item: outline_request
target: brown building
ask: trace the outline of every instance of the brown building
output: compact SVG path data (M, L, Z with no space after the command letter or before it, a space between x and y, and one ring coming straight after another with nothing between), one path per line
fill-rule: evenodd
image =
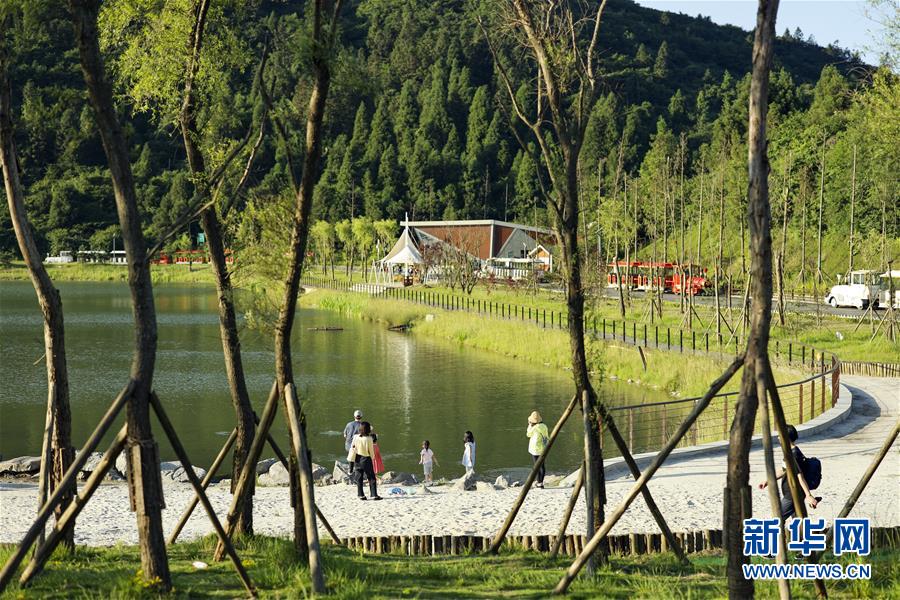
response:
M495 220L461 220L459 221L402 221L400 226L409 226L420 243L435 241L446 243L466 252L483 263L494 262L502 262L506 259L525 259L538 246L555 246L555 239L550 229L535 227Z

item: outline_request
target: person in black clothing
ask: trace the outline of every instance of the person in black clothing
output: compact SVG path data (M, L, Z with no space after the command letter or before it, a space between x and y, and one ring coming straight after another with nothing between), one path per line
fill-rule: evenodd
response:
M363 478L368 479L372 500L381 500L377 493L377 482L373 466L374 448L372 437L372 429L369 422L361 421L359 432L353 439L348 456L348 460L355 465L354 474L356 480L358 497L362 500L368 500L363 492Z
M791 443L791 449L795 462L800 468L797 474L798 480L805 496L806 501L811 508L815 508L822 497L814 497L804 476L802 467L807 459L800 449L794 444L798 438L798 433L796 429L793 425L787 425L788 436ZM782 520L785 520L795 515L795 510L784 465L781 472L775 479L781 479L781 489L782 493L781 502L781 510ZM768 481L764 481L759 484L759 489L764 489L768 486Z

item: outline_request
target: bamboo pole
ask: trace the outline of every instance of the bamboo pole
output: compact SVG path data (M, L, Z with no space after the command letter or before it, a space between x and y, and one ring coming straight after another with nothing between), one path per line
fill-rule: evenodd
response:
M274 382L264 409L259 426L255 435L249 452L233 492L231 505L226 519L225 530L227 536L231 537L241 509L245 490L255 476L256 465L265 442L266 435L273 422L277 408L278 391L277 382ZM215 561L221 560L225 549L220 542L215 549L214 556Z
M300 500L302 504L308 546L310 573L313 592L317 594L325 594L326 590L324 575L322 570L314 497L314 485L310 476L311 468L303 418L299 402L293 384L289 382L284 389L285 403L293 448L298 464L298 474L302 491Z
M900 433L900 420L899 418L893 429L886 438L878 453L874 458L853 491L836 518L844 518L848 516L868 484ZM826 547L830 546L834 531L833 527L829 527L826 538ZM816 552L810 558L810 562L817 562L824 553Z
M648 486L644 486L640 491L648 508L664 536L679 560L683 564L689 564L681 545L677 541L653 498ZM630 452L629 448L618 429L614 421L603 405L600 405L601 416L606 424L609 431L618 447L625 462L635 480L640 479L641 473Z
M210 521L221 543L225 545L226 550L246 590L251 597L256 597L256 593L248 575L229 537L225 532L195 472L187 454L175 430L155 392L150 393L150 403L180 462L195 492L208 515Z
M38 511L45 504L50 488L50 471L52 468L52 459L51 440L54 418L53 404L48 402L45 420L45 427L42 439L41 461L40 465L38 489ZM42 528L39 534L35 548L35 553L45 540L45 530Z
M36 547L32 558L20 577L20 585L24 587L37 575L41 573L46 563L59 543L63 541L65 528L75 520L83 508L88 502L105 476L114 465L115 461L127 442L127 427L123 426L97 466L91 474L81 492L75 496L58 520L46 541Z
M695 406L666 445L656 456L649 467L645 470L617 509L613 512L585 545L583 549L554 589L554 594L560 594L565 593L572 581L612 528L625 512L638 494L670 454L713 398L731 378L743 364L744 356L742 353L711 386L705 395Z
M536 477L546 458L565 422L574 410L578 403L578 396L574 395L552 430L542 453L535 463L522 487L518 497L501 528L495 536L491 545L487 552L496 555L499 551L501 545L525 499Z
M0 573L0 594L7 587L13 575L31 546L44 529L46 523L54 509L68 489L75 481L77 475L101 440L130 396L133 385L131 381L115 399L110 407L104 415L50 497L40 510L35 520L26 533L15 552L9 558Z
M201 487L205 491L232 447L237 437L237 429L234 428L210 467L201 483ZM199 501L199 497L196 493L185 510L174 530L171 534L167 543L170 545L175 544L183 528L192 514Z
M774 463L768 405L768 397L766 389L766 376L762 367L758 365L756 371L756 382L757 394L761 409L762 440L763 444L768 496L773 517L779 519L779 529L777 553L777 563L782 564L787 564L786 549L785 524L781 516L781 509ZM791 600L791 591L789 581L780 577L777 581L781 600Z
M557 556L561 546L565 540L566 530L584 482L584 463L582 462L577 479L568 503L554 543L550 553L550 558L553 559Z

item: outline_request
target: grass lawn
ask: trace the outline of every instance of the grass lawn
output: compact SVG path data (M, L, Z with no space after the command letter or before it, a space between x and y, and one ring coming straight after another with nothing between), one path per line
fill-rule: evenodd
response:
M341 599L409 598L545 598L556 583L571 559L549 560L546 555L532 552L503 553L498 557L477 556L411 557L396 555L368 555L325 544L323 554L330 597ZM569 598L725 598L724 558L720 551L691 555L692 566L682 568L671 554L635 556L613 556L609 565L601 569L594 581L579 577L570 589ZM135 598L158 597L154 590L137 577L140 566L137 548L131 545L109 548L80 548L70 557L60 553L26 590L14 584L0 598ZM300 598L309 596L308 570L296 560L289 540L261 537L243 540L239 553L261 598ZM243 589L229 562L210 563L215 539L208 537L198 541L179 544L169 548L174 590L168 597L215 598L241 597ZM830 598L884 598L900 596L900 551L884 549L863 560L872 564L873 579L858 582L828 581ZM812 583L797 583L791 587L795 598L814 598ZM777 598L775 583L756 584L757 598ZM5 561L13 546L0 546L0 559ZM191 563L199 560L210 564L208 569L197 570Z
M65 264L46 264L45 266L51 278L55 281L116 281L127 282L128 269L126 265L74 263ZM184 265L151 265L151 276L154 284L171 283L214 283L211 265L207 264L196 264L191 267ZM20 261L15 261L10 265L0 269L0 281L29 281L29 275L24 263Z

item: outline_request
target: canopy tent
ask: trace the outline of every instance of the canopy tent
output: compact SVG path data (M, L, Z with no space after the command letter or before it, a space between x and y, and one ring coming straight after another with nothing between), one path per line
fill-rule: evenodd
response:
M412 239L408 227L406 227L390 251L380 262L384 265L414 265L425 264L422 256Z
M880 277L885 278L895 278L900 279L900 270L891 270L881 274Z

